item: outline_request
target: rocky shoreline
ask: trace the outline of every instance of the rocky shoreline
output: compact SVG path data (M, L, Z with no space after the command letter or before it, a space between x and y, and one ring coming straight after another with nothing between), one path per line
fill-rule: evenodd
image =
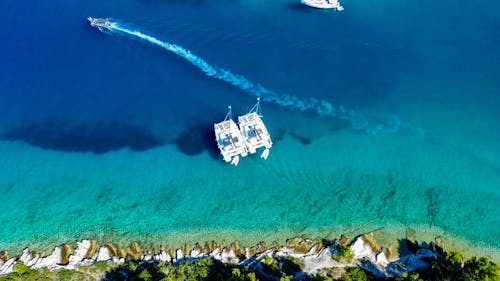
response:
M141 263L160 262L177 266L183 263L208 258L219 261L225 264L240 266L265 274L261 267L268 259L279 260L288 257L292 258L300 264L300 273L294 275L294 279L301 280L301 276L331 275L335 271L333 278L341 276L343 271L348 268L360 268L379 278L394 278L418 270L429 267L429 260L436 259L439 254L443 253L442 242L440 237L429 243L419 243L405 239L401 239L396 249L377 246L372 234L368 233L360 235L351 240L344 236L337 240L315 239L304 237L297 237L288 239L285 245L260 243L251 247L244 247L237 241L227 245L220 244L214 241L201 244L197 243L192 247L186 246L175 249L143 250L138 242L132 242L129 247L121 248L112 243L99 246L96 240L84 240L76 242L76 248L69 244L64 244L55 248L50 255L44 256L38 252L33 252L26 248L20 256L9 257L8 253L3 250L0 254L0 276L16 272L16 265L21 264L32 269L39 269L46 268L51 271L66 269L88 273L81 269L103 261L110 266L117 266L131 261ZM95 275L94 279L103 279L104 275Z

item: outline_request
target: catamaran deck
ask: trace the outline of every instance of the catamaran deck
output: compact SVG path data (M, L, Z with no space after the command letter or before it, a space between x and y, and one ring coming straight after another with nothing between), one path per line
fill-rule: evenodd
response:
M221 154L226 162L232 162L232 158L239 155L246 156L247 154L247 149L243 140L243 138L235 122L231 119L227 119L222 122L214 124L215 133L216 137L216 141ZM236 159L232 164L237 165L239 159Z
M271 148L272 144L271 138L262 120L257 112L251 112L247 114L238 117L239 127L244 140L249 152L253 154L258 148L263 147L267 149Z

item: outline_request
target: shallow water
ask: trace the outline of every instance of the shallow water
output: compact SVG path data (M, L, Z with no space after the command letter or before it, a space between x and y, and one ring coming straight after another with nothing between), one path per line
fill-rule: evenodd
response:
M0 5L5 12L0 29L4 43L0 45L0 195L2 205L0 247L17 251L25 246L41 248L90 236L105 241L137 240L173 244L183 240L206 239L274 240L300 234L333 236L346 232L354 234L382 227L398 233L408 225L422 233L446 234L469 247L479 247L492 256L499 256L500 220L500 132L499 67L497 1L484 1L463 12L463 5L450 6L430 1L377 1L377 6L359 0L343 3L346 10L340 13L306 9L292 1L224 1L218 4L207 1L86 1L23 2L7 0ZM208 76L181 57L129 36L100 33L84 20L88 15L117 18L123 25L186 48L215 67L223 68L280 95L287 94L303 101L313 98L331 103L338 110L345 108L346 114L320 116L313 110L300 110L270 102L262 104L266 123L275 142L267 162L253 156L242 159L237 169L226 164L218 157L212 134L212 124L223 118L230 103L237 114L247 111L255 101L250 92ZM361 116L368 124L362 127L356 120L345 116Z

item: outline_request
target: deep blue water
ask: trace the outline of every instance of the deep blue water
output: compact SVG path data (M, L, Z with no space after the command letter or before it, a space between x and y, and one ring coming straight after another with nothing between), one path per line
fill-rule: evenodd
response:
M312 110L302 111L269 103L263 105L269 129L275 140L278 159L270 158L264 169L294 180L282 181L278 175L270 185L284 187L313 185L323 192L329 192L327 185L346 174L402 174L401 186L394 187L406 199L405 191L418 184L426 202L414 212L406 210L377 219L367 214L367 221L347 215L332 223L339 226L354 223L383 225L389 222L439 227L455 235L498 247L498 181L500 177L500 96L500 21L498 14L500 2L491 0L472 4L468 1L443 2L429 1L345 1L343 12L311 10L290 0L268 2L262 1L52 1L46 2L4 0L0 4L3 15L0 21L0 131L4 154L1 183L5 186L4 201L18 202L9 191L12 184L19 193L36 193L36 186L74 185L87 187L90 194L97 194L103 177L107 190L112 193L124 183L117 179L121 171L110 163L139 163L127 174L141 190L141 178L148 171L158 176L156 183L160 184L162 173L183 177L179 182L201 188L214 170L226 168L218 158L211 133L212 124L224 117L227 104L231 104L240 113L250 108L256 100L244 90L204 74L184 59L149 43L122 34L105 34L89 26L86 16L114 18L123 25L186 48L213 65L230 71L280 94L289 94L300 100L312 98L328 101L337 108L341 106L367 119L369 125L361 129L341 117L321 117ZM203 164L217 168L200 168L198 181L189 181L190 171L181 169L180 175L169 171L180 162L188 163L205 152L210 156ZM11 236L4 232L4 246L36 240L34 226ZM112 228L89 220L81 225L81 231L63 236L76 239L84 233L90 236ZM160 233L193 227L183 216L163 224L153 217ZM300 214L289 210L290 215L281 217L285 224L264 224L263 231L281 227L300 227ZM322 150L326 146L333 155L359 151L358 161L342 163L336 157L325 159ZM239 229L238 211L228 204L233 215L215 224L217 228ZM462 208L465 204L472 214L467 223L455 218L447 222L446 212ZM331 210L314 220L315 212L307 213L313 220L304 220L303 227L331 226L324 220ZM228 174L235 181L243 175L248 177L240 188L252 189L252 173L242 167L240 174ZM290 152L315 169L291 173L303 166L285 161ZM58 162L57 166L40 172L45 180L23 172L37 170L37 165ZM114 233L134 236L138 232L118 224L112 227ZM81 175L76 171L92 172L92 162L105 171L94 178ZM6 216L7 229L15 229L17 222L9 219L19 205L13 204ZM318 153L300 154L303 149L289 144L286 139L292 139ZM411 165L389 164L379 169L361 163L398 162ZM359 211L366 202L339 201ZM488 198L489 202L469 202L466 198L475 192L480 200ZM139 156L111 154L123 148L129 149ZM147 208L139 204L132 213L139 217ZM274 218L256 216L255 226ZM446 195L454 189L458 197L447 202ZM362 177L359 191L373 182ZM160 159L162 166L151 166L150 159ZM385 126L386 132L371 133L378 126ZM155 178L148 178L143 184L155 185ZM209 181L209 185L226 186L220 181ZM264 202L281 206L278 199ZM176 149L167 153L161 149L172 146ZM184 191L188 200L196 192ZM446 205L439 214L438 202ZM343 174L329 167L342 167ZM349 146L359 140L359 149ZM415 163L427 163L429 170ZM17 158L18 167L10 165ZM393 201L395 207L405 203ZM51 236L55 228L44 235ZM284 212L277 206L276 213ZM297 191L296 196L306 195Z

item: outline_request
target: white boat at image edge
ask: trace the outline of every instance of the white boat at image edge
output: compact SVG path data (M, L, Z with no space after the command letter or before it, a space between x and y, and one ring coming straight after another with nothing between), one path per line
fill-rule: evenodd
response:
M217 145L224 160L229 163L236 166L238 165L240 156L244 157L248 155L248 153L253 154L261 147L265 147L265 148L260 157L267 160L272 144L270 135L261 118L260 111L260 98L258 98L255 106L246 114L238 117L239 128L232 119L232 109L229 105L229 111L225 117L224 121L214 124L214 128Z
M341 11L345 9L343 7L338 0L301 0L301 3L308 6L320 9L336 9L339 11Z

